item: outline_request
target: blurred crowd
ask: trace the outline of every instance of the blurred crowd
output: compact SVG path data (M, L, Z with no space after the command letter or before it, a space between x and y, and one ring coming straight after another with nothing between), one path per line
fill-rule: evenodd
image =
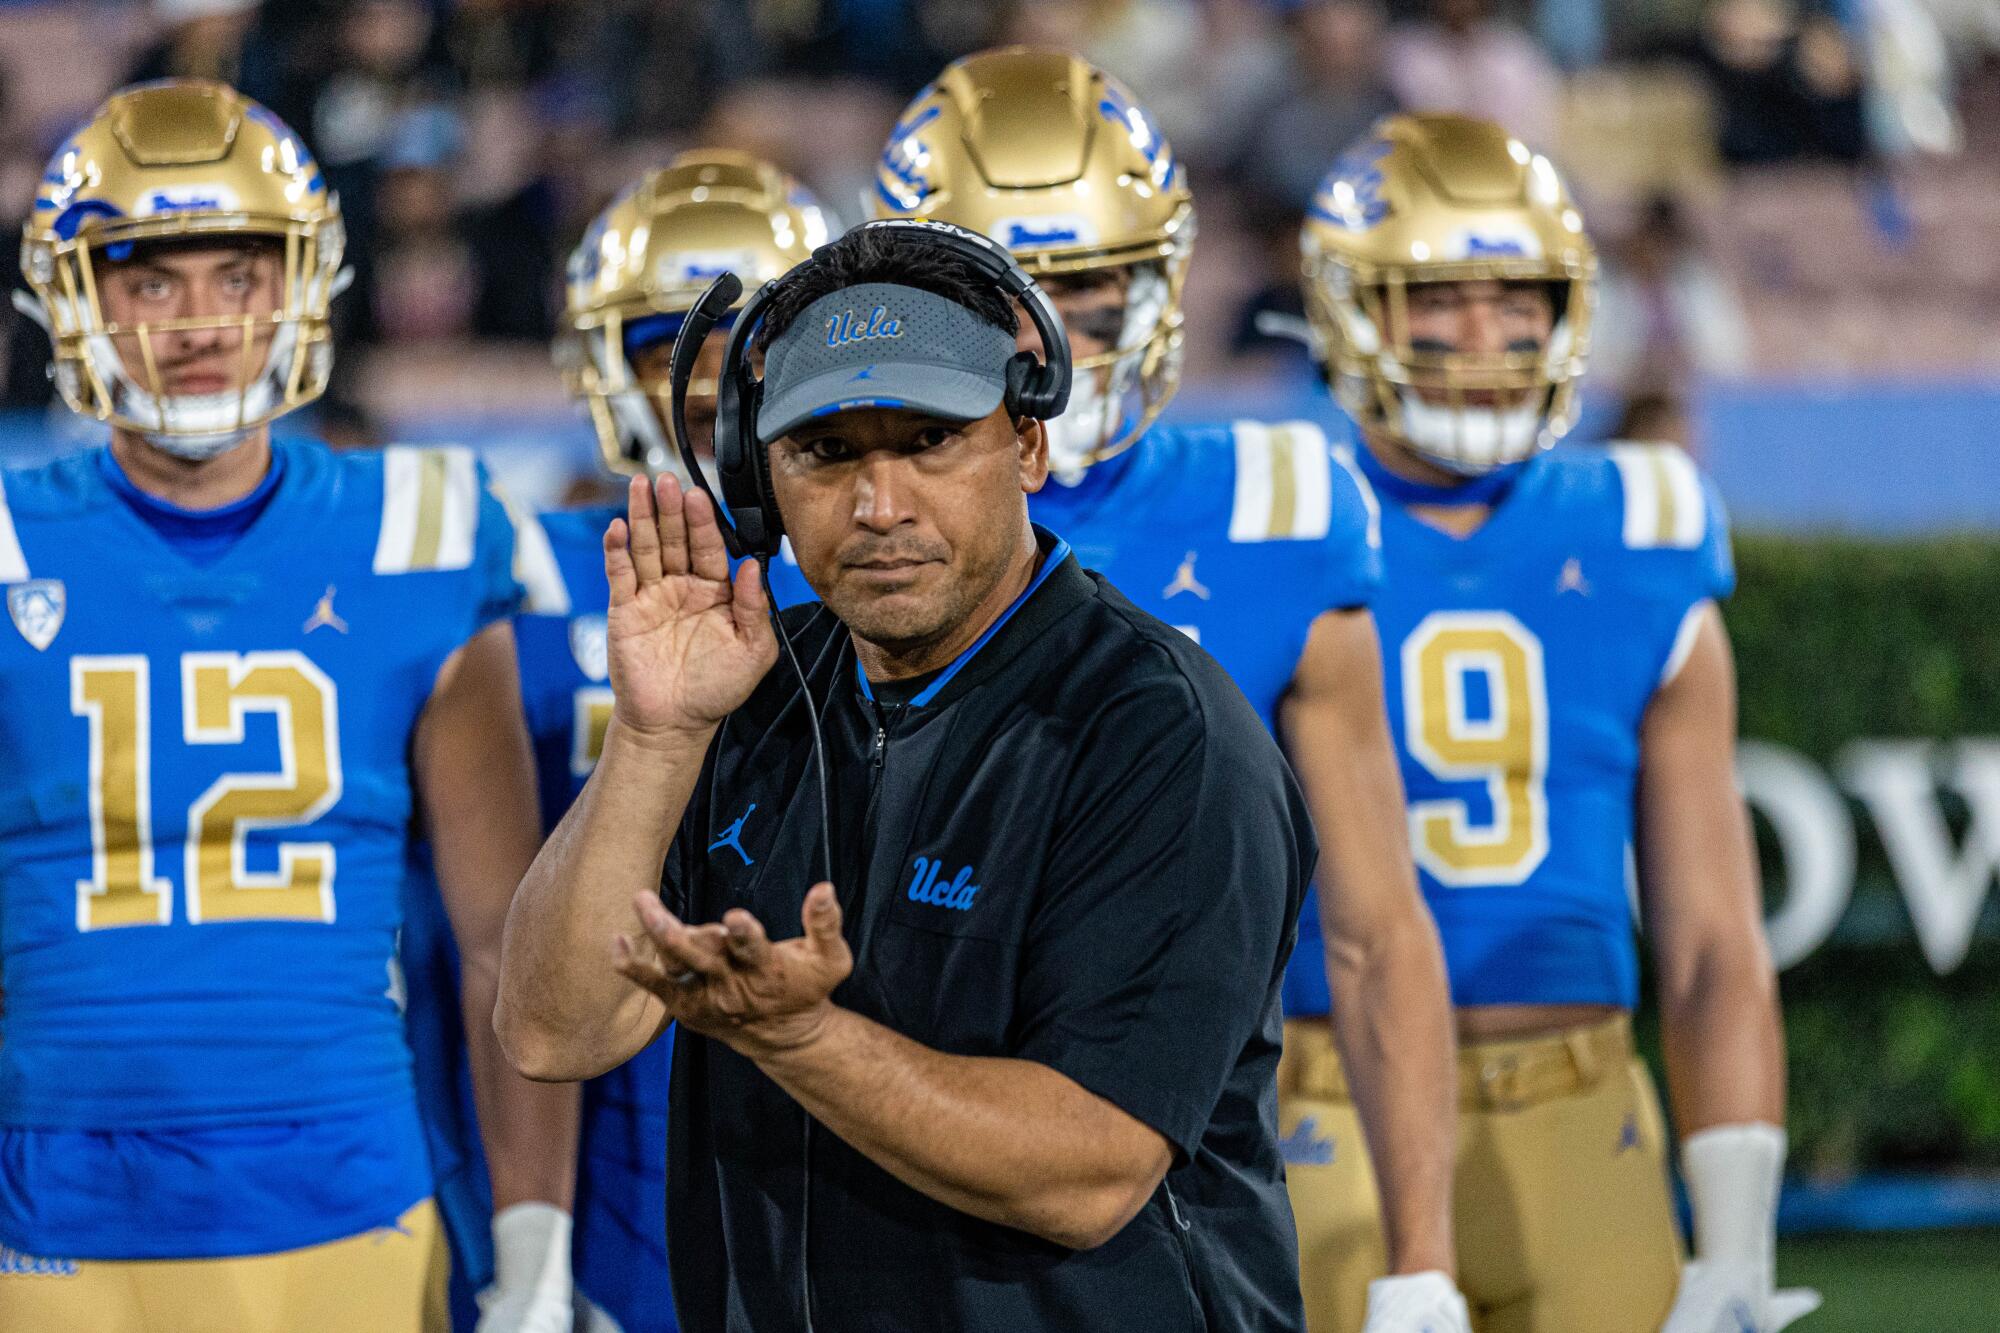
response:
M2000 281L2000 144L1978 134L2000 121L2000 4L1992 0L567 0L0 0L0 224L18 228L47 154L108 89L132 79L191 74L225 79L268 105L308 138L344 203L357 281L339 308L340 370L322 424L366 435L370 417L483 372L497 394L561 317L561 262L594 211L637 172L696 142L758 152L805 179L845 221L866 217L878 147L902 104L955 55L1011 40L1073 47L1125 80L1156 114L1190 168L1202 227L1188 299L1191 378L1300 373L1303 353L1272 333L1295 315L1296 223L1326 165L1377 117L1396 108L1461 110L1497 119L1565 166L1607 259L1594 380L1617 397L1632 428L1676 432L1687 387L1705 377L1799 370L1994 371ZM47 398L40 335L7 310L0 405L31 405Z

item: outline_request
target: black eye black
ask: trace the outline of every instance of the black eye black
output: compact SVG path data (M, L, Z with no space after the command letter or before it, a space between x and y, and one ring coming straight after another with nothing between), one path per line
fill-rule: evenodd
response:
M1111 306L1082 311L1065 317L1065 321L1073 332L1099 342L1115 343L1122 334L1126 311L1123 307Z

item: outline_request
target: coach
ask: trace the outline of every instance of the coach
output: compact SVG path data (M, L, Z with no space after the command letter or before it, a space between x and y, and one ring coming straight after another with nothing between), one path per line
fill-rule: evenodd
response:
M1055 535L1030 526L1024 498L1048 477L1042 423L1008 412L1016 308L987 274L916 236L863 227L818 252L771 297L759 337L767 376L756 436L768 446L772 491L802 573L823 600L784 615L811 691L782 666L753 561L731 580L717 514L705 495L638 481L606 538L613 713L595 774L519 889L508 925L498 1030L520 1069L538 1079L580 1079L617 1066L677 1022L668 1146L668 1240L678 1316L689 1330L1298 1330L1304 1325L1274 1115L1280 980L1316 850L1302 799L1272 741L1236 688L1199 648L1080 567ZM823 849L809 715L824 723L833 845Z

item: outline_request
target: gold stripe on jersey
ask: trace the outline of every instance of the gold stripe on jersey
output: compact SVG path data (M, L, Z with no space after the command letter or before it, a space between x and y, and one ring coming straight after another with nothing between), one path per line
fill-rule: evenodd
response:
M420 448L393 445L384 451L384 505L373 568L377 574L466 569L472 561L479 509L477 469L471 450L462 447Z
M1273 425L1244 421L1232 426L1236 463L1229 536L1232 542L1322 538L1329 531L1331 516L1331 454L1322 431L1310 422L1290 422Z
M420 458L418 485L417 523L410 564L415 568L431 568L437 561L443 518L445 483L444 459L436 453L424 453Z
M1636 549L1659 548L1696 549L1706 537L1707 506L1695 464L1679 449L1673 445L1619 443L1608 448L1619 473L1624 494L1623 535L1625 546Z
M0 584L25 580L29 577L29 571L17 537L5 494L4 479L0 479Z

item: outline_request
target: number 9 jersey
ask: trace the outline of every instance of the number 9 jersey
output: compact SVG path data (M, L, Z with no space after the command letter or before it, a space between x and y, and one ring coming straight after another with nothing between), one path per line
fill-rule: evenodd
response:
M1690 460L1672 446L1563 447L1531 458L1483 526L1462 539L1413 518L1396 494L1396 480L1369 456L1360 458L1381 499L1384 581L1374 607L1383 648L1385 694L1409 809L1411 843L1425 896L1440 930L1455 1006L1595 1004L1632 1008L1637 998L1637 959L1628 884L1643 717L1656 689L1676 672L1692 642L1699 608L1730 593L1734 577L1721 507ZM1324 972L1293 967L1287 1013L1326 1012Z
M0 1242L29 1253L91 1259L185 1258L275 1252L383 1226L431 1191L390 965L413 810L410 741L446 658L516 602L510 524L469 450L335 454L315 442L275 441L269 505L222 555L193 562L120 497L109 451L96 450L0 479L0 581L11 623L0 628L0 968Z

